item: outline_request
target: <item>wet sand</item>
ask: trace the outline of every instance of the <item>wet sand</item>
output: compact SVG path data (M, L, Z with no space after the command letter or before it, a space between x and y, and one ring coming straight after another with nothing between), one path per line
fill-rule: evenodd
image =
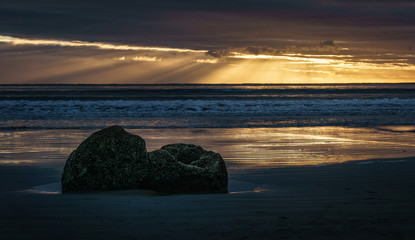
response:
M378 128L326 127L205 129L133 129L127 130L144 137L149 152L171 142L193 143L221 153L227 164L229 172L229 194L162 195L156 192L139 190L73 194L59 194L59 182L64 163L71 151L95 130L22 130L0 132L0 239L320 239L415 239L415 126L395 126Z
M224 159L229 170L233 172L242 169L256 169L293 166L316 165L337 163L374 158L398 158L415 156L415 126L394 126L373 128L357 127L320 126L316 127L262 128L226 128L152 129L125 129L131 133L139 135L145 139L148 151L152 151L170 143L190 143L199 145L206 149L220 153ZM0 132L0 165L18 165L52 167L63 168L67 158L76 147L96 130L84 129L41 129L39 130L21 130Z
M3 239L355 239L415 239L415 157L409 158L383 159L360 161L316 167L292 167L233 171L229 176L230 184L228 194L160 195L150 191L120 191L100 193L66 194L41 194L23 190L59 181L61 168L53 168L18 166L0 166L0 231Z

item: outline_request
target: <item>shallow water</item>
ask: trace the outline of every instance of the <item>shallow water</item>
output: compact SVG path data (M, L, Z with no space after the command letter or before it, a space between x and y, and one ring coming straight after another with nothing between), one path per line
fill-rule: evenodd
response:
M145 139L148 151L152 151L170 143L190 143L200 145L205 149L219 152L223 157L230 172L246 169L251 169L311 165L321 165L356 160L363 160L377 158L399 158L415 156L415 126L386 126L375 128L351 127L297 127L275 128L211 128L189 129L127 129L131 133L139 135ZM52 130L20 130L0 132L0 165L25 165L63 168L66 160L70 153L85 139L96 130L70 129L54 129Z

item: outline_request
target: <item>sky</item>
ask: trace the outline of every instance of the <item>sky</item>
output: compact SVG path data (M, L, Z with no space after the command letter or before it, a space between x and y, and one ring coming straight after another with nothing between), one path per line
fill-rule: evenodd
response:
M114 1L98 0L71 1L41 0L0 1L0 84L80 84L208 83L338 83L415 82L415 1L388 0L346 0L223 0L219 1L161 0L144 1L122 0Z

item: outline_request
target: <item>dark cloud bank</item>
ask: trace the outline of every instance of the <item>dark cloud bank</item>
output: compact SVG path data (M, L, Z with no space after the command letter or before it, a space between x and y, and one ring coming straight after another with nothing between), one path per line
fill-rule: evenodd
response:
M343 41L358 41L388 44L392 41L405 45L406 50L414 42L415 4L411 1L329 1L281 0L271 1L267 0L219 1L169 1L165 0L143 1L122 0L118 1L98 1L94 0L78 1L62 1L42 0L36 1L16 0L0 2L0 34L27 37L73 39L92 41L115 42L134 44L192 48L199 49L215 49L251 46L267 46L278 48L291 45L304 46L317 43L325 39L331 39Z
M312 54L327 53L338 53L341 49L341 47L335 44L333 40L327 40L320 42L319 46L299 47L294 45L286 46L282 48L276 48L265 46L250 46L238 48L215 49L211 49L206 52L205 55L217 58L227 57L236 53L254 55L273 55L290 54L294 54L299 53L304 54L308 53Z

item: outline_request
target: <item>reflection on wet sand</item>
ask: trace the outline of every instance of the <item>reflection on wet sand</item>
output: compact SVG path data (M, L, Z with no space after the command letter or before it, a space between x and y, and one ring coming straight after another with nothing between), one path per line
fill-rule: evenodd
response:
M394 127L370 128L338 127L301 127L279 128L237 128L193 129L126 129L131 133L140 135L146 140L148 152L154 150L166 144L173 143L191 143L203 146L205 148L221 153L231 171L238 169L263 168L303 165L321 165L356 160L362 160L376 158L397 158L415 156L415 126L396 126ZM62 167L70 153L86 138L95 130L35 130L33 131L18 131L0 132L0 164L6 165L15 164Z

